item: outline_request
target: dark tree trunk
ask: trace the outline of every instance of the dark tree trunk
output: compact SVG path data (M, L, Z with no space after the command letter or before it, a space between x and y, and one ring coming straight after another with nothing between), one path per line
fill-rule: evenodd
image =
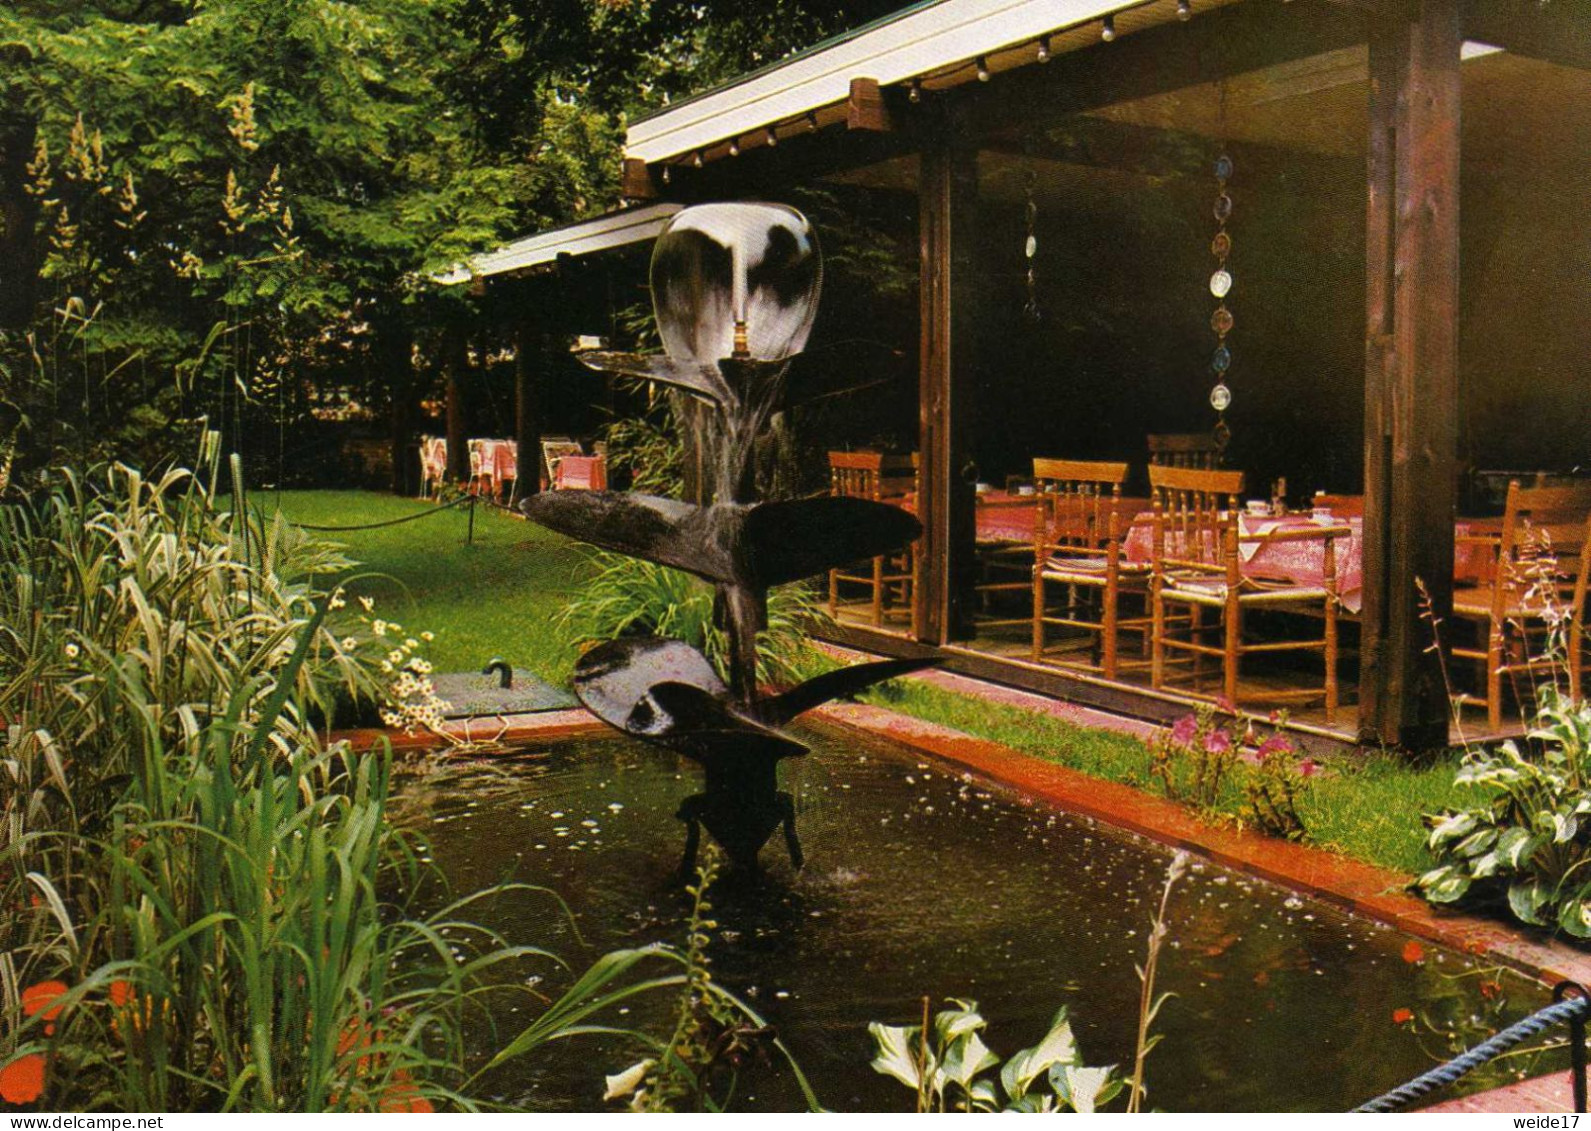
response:
M416 384L413 363L413 331L399 319L384 320L378 324L375 351L376 362L388 383L389 401L389 434L391 449L391 491L400 496L417 494L419 489L419 464L415 424L416 410Z
M470 464L467 444L468 432L463 387L469 364L466 338L461 329L451 328L445 334L443 345L443 363L446 380L447 476L451 482L463 483L469 480Z
M0 329L22 330L32 322L36 301L39 264L39 253L35 233L39 212L38 199L26 191L30 179L27 171L37 139L37 123L31 119L13 118L0 123L0 263L4 264L5 283L0 288Z

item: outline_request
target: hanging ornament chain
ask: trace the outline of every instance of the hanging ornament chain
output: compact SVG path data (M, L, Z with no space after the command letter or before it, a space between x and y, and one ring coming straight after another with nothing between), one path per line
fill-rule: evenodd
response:
M1224 450L1230 439L1230 429L1225 418L1225 411L1231 402L1231 392L1226 383L1232 359L1226 340L1234 325L1234 318L1225 301L1233 286L1233 277L1226 267L1233 243L1226 227L1234 206L1226 187L1234 172L1233 162L1226 153L1224 140L1213 169L1218 183L1213 213L1218 225L1210 249L1216 260L1216 269L1210 278L1209 289L1218 302L1210 325L1218 340L1210 364L1217 381L1210 393L1210 404L1217 414L1214 436L1219 449ZM1227 84L1221 83L1219 111L1220 134L1225 137Z
M1042 313L1037 299L1036 280L1036 257L1037 247L1036 226L1038 211L1035 197L1036 175L1030 166L1025 175L1025 240L1024 244L1026 300L1023 311L1026 318L1036 323L1042 319Z

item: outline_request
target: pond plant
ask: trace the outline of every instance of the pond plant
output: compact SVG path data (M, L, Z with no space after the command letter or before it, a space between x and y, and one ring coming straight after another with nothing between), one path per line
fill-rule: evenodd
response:
M218 493L219 438L207 433L197 474L176 470L151 481L125 465L85 476L57 472L45 491L0 508L0 710L5 726L0 782L0 1092L9 1104L38 1102L56 1110L415 1111L458 1102L470 997L492 966L526 955L460 918L468 900L422 916L406 903L427 879L415 839L386 823L389 757L324 742L313 727L339 696L387 698L392 652L413 657L407 638L319 580L350 565L338 550L280 521L264 523Z

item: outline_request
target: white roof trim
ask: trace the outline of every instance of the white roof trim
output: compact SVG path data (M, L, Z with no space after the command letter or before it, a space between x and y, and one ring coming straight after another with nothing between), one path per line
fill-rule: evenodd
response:
M852 77L868 77L885 86L1135 6L1143 0L944 0L822 50L793 58L789 62L636 123L627 130L626 155L652 164L847 99Z
M654 239L681 205L665 202L610 213L585 221L548 230L517 240L498 249L475 256L468 262L436 276L436 281L444 285L463 283L473 279L508 273L555 261L561 255L580 256Z

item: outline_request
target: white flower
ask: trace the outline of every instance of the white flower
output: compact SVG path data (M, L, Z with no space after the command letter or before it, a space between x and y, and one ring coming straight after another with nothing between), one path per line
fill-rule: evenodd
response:
M75 659L80 655L81 649L75 642L69 642L64 645L63 652L67 659Z
M374 600L367 596L360 596L358 600L366 612L372 611L374 606Z
M428 630L420 634L422 639L428 642L434 640L435 634Z
M395 649L389 652L387 658L389 662L395 664L402 663L405 653L400 649Z
M382 661L381 666L381 670L385 673L390 673L394 670L393 665L390 661Z
M372 625L372 630L377 637L384 637L388 629L388 622L381 619L376 619Z
M346 651L352 651L356 649L358 645L357 639L351 636L346 638L341 642L342 648Z
M432 670L432 665L429 661L419 658L412 660L409 666L415 672L422 675L428 673Z
M332 593L329 598L328 603L329 608L333 610L341 609L347 604L342 594L344 592L339 588Z
M404 647L407 649L413 649L417 647L419 642L411 636L404 641Z

